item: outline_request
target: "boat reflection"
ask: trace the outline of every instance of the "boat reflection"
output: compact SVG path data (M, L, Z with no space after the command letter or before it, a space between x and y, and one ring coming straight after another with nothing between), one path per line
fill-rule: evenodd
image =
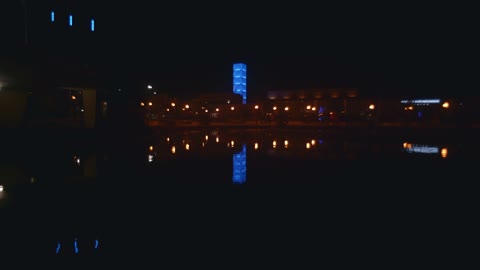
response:
M423 144L415 144L407 142L403 142L403 148L405 152L409 153L422 154L439 155L440 153L441 158L447 158L448 156L448 148L446 147L441 148L440 146L429 145Z

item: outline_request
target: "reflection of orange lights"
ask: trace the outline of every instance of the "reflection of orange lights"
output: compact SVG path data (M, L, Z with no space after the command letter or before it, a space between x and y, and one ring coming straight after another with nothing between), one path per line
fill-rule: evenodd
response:
M190 145L187 143L185 146L186 151L187 150L190 150Z
M412 148L412 144L410 143L405 142L404 144L403 142L403 148L406 149L411 149Z
M307 110L311 110L311 106L309 104L306 108Z
M274 105L273 110L277 110L277 107L275 106Z
M311 144L307 142L306 145L306 149L310 149L311 148Z
M442 105L443 108L449 108L450 106L449 102L444 102Z
M71 99L74 100L76 100L76 96L74 96L72 95Z
M316 140L311 140L311 145L314 146L316 142L314 141Z
M149 149L151 151L153 151L153 146L150 146Z
M372 110L376 109L375 108L375 106L376 105L373 104L369 105L369 109Z
M441 151L441 157L443 158L447 158L448 154L448 149L446 148L442 148Z
M254 149L257 150L259 148L259 144L257 143L254 144Z
M219 140L219 137L216 137L216 141L218 144Z
M153 104L154 103L150 102L149 101L148 106L152 106Z
M259 109L259 106L257 105L256 104L254 108L257 110Z
M141 101L140 106L143 106L141 107L145 106L144 102L142 102Z
M235 107L232 106L231 109L232 111L235 110Z
M214 109L217 111L215 112L219 112L219 108Z
M289 107L285 107L284 109L285 111L289 111Z
M171 148L171 153L174 154L176 153L176 148L177 147L173 146Z
M272 144L274 149L275 147L276 149L277 144L278 143L274 140Z

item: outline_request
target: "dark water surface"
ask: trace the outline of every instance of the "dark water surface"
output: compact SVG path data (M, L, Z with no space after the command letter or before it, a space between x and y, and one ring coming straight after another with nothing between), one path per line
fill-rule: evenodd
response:
M145 137L115 136L87 142L79 138L35 139L18 138L11 144L5 144L0 163L1 249L0 258L20 254L26 258L39 256L57 261L87 261L94 259L111 265L132 262L138 265L215 266L230 268L238 265L261 266L307 263L323 264L326 260L359 265L410 265L407 261L420 258L424 265L435 262L460 264L473 255L467 244L475 244L476 218L478 211L478 169L480 145L476 135L468 133L454 134L439 133L417 134L394 132L383 134L349 131L301 130L241 130L221 129L160 131L154 135Z

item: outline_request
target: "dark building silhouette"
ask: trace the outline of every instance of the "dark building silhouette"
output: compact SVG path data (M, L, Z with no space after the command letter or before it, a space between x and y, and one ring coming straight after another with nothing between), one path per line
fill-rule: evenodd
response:
M99 42L96 30L98 23L96 19L98 12L93 1L73 1L69 0L61 1L46 1L10 0L1 4L2 14L2 26L7 34L2 39L2 49L0 53L0 79L2 83L2 88L25 88L36 84L40 89L42 85L55 84L77 84L81 82L89 84L93 83L98 64Z

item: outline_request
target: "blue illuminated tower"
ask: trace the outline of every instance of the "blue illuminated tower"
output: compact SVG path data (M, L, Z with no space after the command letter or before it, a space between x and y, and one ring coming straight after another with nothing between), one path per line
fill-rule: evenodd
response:
M233 175L232 179L233 183L238 184L244 184L246 181L246 169L247 153L246 146L247 145L243 144L241 152L233 155Z
M235 94L239 94L241 95L243 100L242 103L245 104L247 103L247 65L242 63L237 63L233 65L233 91Z

